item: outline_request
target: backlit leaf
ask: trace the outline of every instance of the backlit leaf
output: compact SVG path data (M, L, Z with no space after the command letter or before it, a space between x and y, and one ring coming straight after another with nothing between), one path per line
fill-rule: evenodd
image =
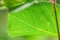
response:
M57 36L57 30L56 32L57 28L56 30L56 24L54 12L53 5L51 3L47 2L39 2L41 3L31 5L31 6L25 9L18 12L11 12L9 15L9 26L8 33L9 35L14 37L17 36L31 35L48 35ZM60 12L59 10L60 10L60 6L57 5L57 11L59 14ZM59 17L59 19L60 19L60 18ZM58 12L58 11L59 11L59 12Z

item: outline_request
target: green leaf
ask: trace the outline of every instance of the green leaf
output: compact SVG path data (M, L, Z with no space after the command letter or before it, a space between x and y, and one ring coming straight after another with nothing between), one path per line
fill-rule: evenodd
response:
M31 5L30 7L26 8L25 9L18 12L11 12L9 15L9 25L8 34L13 37L19 36L30 35L48 35L57 36L57 33L56 24L54 12L53 5L51 3L47 2L39 2L41 3ZM57 9L58 7L57 11L59 11L60 10L60 6L57 5Z
M12 8L16 7L25 3L25 0L4 0L6 6L11 9Z
M10 9L13 9L17 7L23 5L21 4L25 4L25 3L33 1L34 0L4 0L5 5Z
M34 0L3 0L6 6L11 10L17 7L22 5L23 4L30 2L33 2ZM49 1L47 0L35 0L37 1Z

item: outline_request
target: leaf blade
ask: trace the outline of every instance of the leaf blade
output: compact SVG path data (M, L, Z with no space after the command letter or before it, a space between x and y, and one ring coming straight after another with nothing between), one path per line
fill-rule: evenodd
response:
M32 35L32 34L44 34L45 33L46 34L54 35L57 36L57 31L56 31L56 22L55 22L55 16L54 16L53 5L51 3L42 2L36 5L35 3L34 5L31 6L31 7L27 8L19 12L18 12L18 14L16 13L15 14L12 13L12 14L9 14L9 17L12 17L8 19L10 20L10 23L11 24L10 27L13 28L11 29L9 28L9 31L8 31L10 33L10 35L17 36L17 35L20 35L21 36L21 35L30 35L31 34ZM19 28L16 30L16 28ZM11 30L13 29L14 31ZM13 22L12 24L11 22ZM29 30L31 30L30 32ZM48 9L50 9L48 10ZM14 21L14 20L16 20ZM21 23L21 22L23 22ZM22 29L20 30L20 29ZM26 32L24 33L24 32ZM45 8L45 9L44 8ZM38 10L38 11L37 11ZM45 26L45 27L44 27ZM14 28L15 27L15 28ZM30 29L29 29L30 28ZM21 31L21 32L20 32ZM42 31L42 32L41 31ZM41 32L41 33L40 32Z

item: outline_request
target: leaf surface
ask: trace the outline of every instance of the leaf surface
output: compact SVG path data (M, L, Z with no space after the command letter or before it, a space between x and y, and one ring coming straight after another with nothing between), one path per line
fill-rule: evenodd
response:
M56 32L57 28L56 30L56 24L54 12L53 5L51 3L47 2L39 2L41 3L31 5L31 6L25 9L18 12L11 12L9 15L9 24L8 33L9 35L14 37L17 36L31 35L48 35L57 36L57 30ZM59 10L60 6L57 5L57 9L58 7L57 11L59 11L60 9Z

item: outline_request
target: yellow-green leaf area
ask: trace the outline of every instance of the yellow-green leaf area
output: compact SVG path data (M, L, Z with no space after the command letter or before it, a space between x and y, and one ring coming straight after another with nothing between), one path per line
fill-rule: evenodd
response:
M56 21L54 13L54 9L52 4L48 2L39 2L41 3L34 4L27 8L25 8L25 9L18 12L11 12L9 15L9 24L8 33L9 35L14 37L18 36L31 35L48 35L57 36L57 30L56 25ZM60 12L58 12L60 10L60 6L58 5L57 4L57 9L58 15ZM60 19L60 18L59 17L59 19Z

